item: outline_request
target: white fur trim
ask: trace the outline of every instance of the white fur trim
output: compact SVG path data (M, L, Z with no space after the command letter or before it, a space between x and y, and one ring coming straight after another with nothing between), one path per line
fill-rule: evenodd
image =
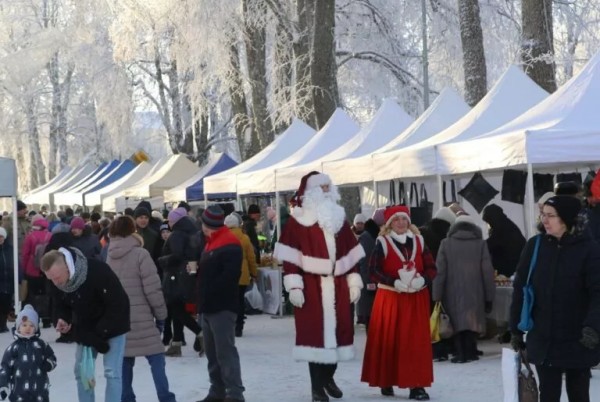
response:
M394 214L386 221L385 226L389 226L394 217L399 216L405 217L408 221L410 225L411 223L411 219L409 215L407 213L403 212L398 212Z
M331 275L333 271L333 262L328 258L317 258L303 255L300 251L284 244L277 242L275 248L273 255L276 260L293 264L299 267L306 272L322 275Z
M329 176L323 173L318 173L320 174L315 174L311 176L307 179L306 186L306 190L314 188L318 186L325 185L331 185L331 180Z
M324 339L324 347L328 349L337 348L336 325L337 327L335 304L335 291L334 276L323 276L321 279L321 292L323 313Z
M376 242L380 242L378 243L381 244L384 256L385 257L387 257L387 243L384 238L383 236L379 236L376 238Z
M302 255L300 251L284 244L279 242L277 242L274 249L273 254L273 258L279 261L284 262L288 262L302 268Z
M338 361L342 361L351 360L354 358L355 354L355 350L354 345L349 345L347 346L342 346L337 348L337 353Z
M327 231L323 230L323 233L330 260L331 260L333 264L336 260L336 253L337 249L336 246L336 242L334 234L330 233Z
M455 223L459 223L464 222L469 223L475 226L478 226L478 224L474 218L472 216L468 215L461 215L456 218Z
M324 363L329 364L336 363L338 358L336 349L331 349L319 348L307 346L295 346L292 355L295 361L305 361L319 363Z
M295 274L288 274L284 275L283 280L284 286L287 292L291 291L290 290L295 288L300 289L304 289L303 279L301 275Z
M71 253L65 248L61 247L57 250L62 253L65 259L66 264L68 268L69 274L69 279L70 279L74 276L75 270L75 266L73 258Z
M349 288L353 287L357 287L361 289L364 287L362 279L359 273L351 273L346 276L348 286Z
M361 244L358 244L349 251L345 256L336 261L334 275L337 276L342 275L354 268L359 261L366 256L363 248Z
M314 225L317 221L317 215L314 211L310 209L306 209L302 207L294 207L292 210L292 215L297 221L301 225L307 227Z

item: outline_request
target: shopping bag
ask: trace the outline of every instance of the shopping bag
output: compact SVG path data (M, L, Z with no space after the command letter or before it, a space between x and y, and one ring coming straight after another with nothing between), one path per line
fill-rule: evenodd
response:
M501 195L501 200L507 201L519 204L524 204L525 198L527 176L527 172L516 170L508 169L503 172Z
M410 188L409 203L411 219L411 223L419 227L423 226L429 222L432 218L433 210L433 203L428 200L427 192L424 184L421 184L419 192L417 192L417 184L413 182Z
M438 343L441 339L439 331L439 318L441 311L441 303L437 302L434 307L433 311L430 317L430 327L431 339L432 343Z
M79 364L79 368L81 380L83 386L85 390L92 390L95 386L95 360L93 356L92 348L88 346L82 346L82 355L81 360Z
M538 402L539 399L537 383L532 369L523 350L519 352L520 361L518 375L518 390L519 402Z
M257 286L254 282L250 287L250 289L245 293L245 297L249 305L254 309L263 311L263 298Z
M503 348L502 351L502 376L504 396L503 402L519 402L518 383L518 374L520 370L520 362L519 355L511 349Z
M499 192L487 182L480 172L476 172L464 188L457 193L468 201L475 209L479 214L483 209Z
M451 323L451 320L449 316L445 311L443 307L440 302L441 311L439 317L439 334L442 339L447 339L452 337L454 333L453 327Z

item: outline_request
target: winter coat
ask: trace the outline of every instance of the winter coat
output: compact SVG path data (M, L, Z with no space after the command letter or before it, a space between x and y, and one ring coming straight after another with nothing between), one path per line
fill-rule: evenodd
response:
M0 387L8 387L10 391L8 400L12 402L21 401L49 402L49 382L48 373L56 367L56 357L51 347L37 335L27 338L21 337L18 333L12 332L16 340L6 349L2 359L0 373Z
M86 279L77 290L69 293L61 291L52 284L51 288L57 317L73 325L74 337L76 342L87 346L95 347L113 337L127 333L130 329L130 315L129 298L116 274L104 263L93 259L87 261L88 267Z
M541 237L536 266L531 281L535 300L532 313L533 327L527 334L527 354L531 363L549 365L562 369L577 368L587 368L597 365L600 361L600 346L591 351L579 343L582 327L589 326L600 334L600 246L594 241L584 234L565 234L560 240L544 233ZM518 327L523 301L523 287L526 283L536 238L532 237L527 243L520 259L513 285L514 289L510 321L511 330L515 333L519 333Z
M230 230L237 238L241 243L243 255L241 271L239 282L239 286L246 286L250 284L250 278L257 278L258 274L256 261L254 253L254 248L250 241L249 237L243 233L241 228L230 228Z
M12 244L6 240L0 247L0 293L4 294L8 294L12 295L14 292L14 271L13 248Z
M434 218L425 225L419 229L425 243L433 255L434 259L437 259L438 250L443 239L447 237L448 230L450 229L450 224L444 220Z
M172 229L173 230L164 247L163 252L163 256L158 259L159 265L163 272L163 291L168 304L175 301L186 301L190 300L194 297L195 287L195 281L191 278L186 269L187 261L199 261L203 246L204 236L198 232L196 227L191 219L184 217L175 224Z
M22 251L25 238L31 230L31 224L29 220L25 217L18 217L17 220L18 231L17 232L18 244L17 242L19 257L22 255ZM6 229L7 233L7 237L12 243L13 239L13 218L11 214L2 218L2 226Z
M260 246L256 229L258 223L251 218L247 217L244 221L242 226L243 230L248 236L254 248L255 252L256 263L260 265Z
M25 276L37 278L42 276L40 268L35 266L35 254L37 246L49 242L52 235L46 230L34 230L25 239L21 260L24 268Z
M142 246L143 239L136 234L125 238L119 237L112 238L109 245L107 263L117 275L123 287L129 298L131 330L127 334L125 353L126 357L146 356L163 353L164 348L154 319L163 320L167 317L167 311L161 287L161 281L157 273L156 267L149 253Z
M365 256L359 262L359 270L364 286L361 290L361 296L357 304L357 314L367 320L371 316L371 312L376 292L376 283L371 281L369 270L369 261L372 253L375 247L375 242L380 230L377 224L371 219L370 219L365 222L365 230L358 238L358 242L364 248Z
M199 264L198 275L199 292L198 307L198 312L209 314L224 311L238 312L238 285L241 273L243 254L241 244L235 235L226 227L222 227L213 233L208 240Z
M101 247L97 235L91 233L91 229L87 225L82 235L77 237L72 236L72 241L71 246L76 248L80 250L84 256L88 259L99 259L101 250Z
M514 274L522 250L526 241L518 226L508 218L500 207L494 204L490 204L483 210L482 219L490 225L489 238L486 240L494 269L500 274L510 277Z
M454 331L458 332L466 330L485 334L485 302L493 302L495 293L494 273L486 243L482 238L481 228L467 222L457 222L451 226L447 237L441 243L436 264L438 271L437 276L433 282L433 301L442 301L444 307L450 318Z
M145 228L137 228L137 234L141 236L143 239L144 244L144 248L148 251L153 259L157 257L157 243L160 237L158 233L149 226Z
M589 207L585 209L586 226L585 231L586 229L588 235L592 237L595 241L600 242L600 205L594 205L596 206Z

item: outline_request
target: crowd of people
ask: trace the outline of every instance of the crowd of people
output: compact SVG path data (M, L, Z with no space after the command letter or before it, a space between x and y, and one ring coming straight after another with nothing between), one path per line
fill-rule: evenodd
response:
M354 358L354 322L365 325L367 336L360 379L387 397L395 395L394 387L408 389L409 400L430 400L434 360L462 364L479 360L478 340L486 333L486 316L494 308L495 275L515 279L508 332L498 339L509 342L516 351L526 350L529 361L536 366L541 402L559 402L564 374L569 401L589 402L590 368L600 363L600 249L597 243L600 231L600 195L568 183L539 198L539 234L527 240L498 204L489 204L479 217L467 214L457 202L440 208L422 228L412 224L410 207L395 205L376 209L370 218L358 213L350 225L340 204L338 189L326 174L313 172L304 176L288 208L266 208L266 217L275 229L278 215L283 232L268 243L260 234L261 209L256 205L249 206L247 214L222 210L217 204L195 213L185 202L164 215L145 202L111 219L96 213L75 215L71 209L55 213L29 213L25 203L17 203L17 227L13 227L11 216L5 216L0 231L0 332L9 332L7 321L14 320L14 342L6 349L0 368L0 399L48 401L49 372L58 364L51 346L40 338L40 327L54 326L60 335L56 342L75 343L76 367L80 367L88 354L103 357L107 401L134 402L133 371L136 356L148 360L159 402L176 402L166 374L167 357L178 357L186 344L183 327L194 333L193 347L200 357L206 356L210 385L208 394L201 402L245 401L242 369L234 338L243 336L246 304L244 298L249 285L257 279L261 254L268 249L283 266L283 286L294 311L296 336L293 359L308 362L312 401L321 402L344 396L335 379L338 362ZM436 303L442 305L452 324L453 336L432 344L429 318ZM14 295L13 259L19 260L19 295L27 306L15 317L11 312ZM81 370L75 369L79 401L94 401L94 393ZM521 323L526 296L531 291L536 296L529 312L533 326L524 329ZM11 241L16 231L19 253L14 256ZM487 237L479 224L488 223Z

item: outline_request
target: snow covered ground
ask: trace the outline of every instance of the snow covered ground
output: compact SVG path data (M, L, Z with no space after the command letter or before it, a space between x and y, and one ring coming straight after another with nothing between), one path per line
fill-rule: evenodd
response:
M243 381L246 388L245 399L250 402L310 402L310 387L307 364L294 362L291 357L294 335L293 318L273 319L269 315L249 316L243 337L236 340L241 359ZM435 382L429 391L432 401L463 402L503 402L500 361L501 345L494 341L485 341L479 344L485 354L480 361L467 364L434 363ZM189 345L183 348L184 356L180 358L167 358L167 371L172 391L176 394L178 402L194 402L206 396L209 385L205 358L198 358L191 346L192 335L189 331L186 335ZM397 395L393 398L381 396L378 389L369 387L360 381L361 364L365 341L365 328L358 325L356 333L357 356L355 360L340 364L336 376L337 383L345 394L341 402L408 400L408 391L395 389ZM43 329L42 338L49 341L58 358L58 366L50 375L52 401L76 401L76 388L73 373L74 345L55 344L56 334L53 329ZM137 358L134 375L134 387L138 402L149 402L157 400L148 364L143 358ZM104 380L101 369L102 364L100 358L97 362L97 401L104 401ZM594 371L591 388L591 400L600 400L600 371ZM13 338L8 334L0 334L0 346L3 350ZM563 389L563 401L568 401Z

